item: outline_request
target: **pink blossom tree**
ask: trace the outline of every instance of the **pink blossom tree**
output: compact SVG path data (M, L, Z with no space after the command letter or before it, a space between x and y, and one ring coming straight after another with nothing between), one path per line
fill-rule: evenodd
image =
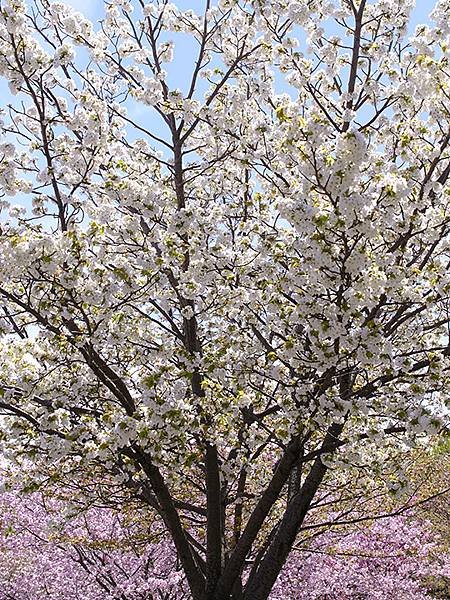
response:
M110 508L91 508L75 515L62 500L50 500L38 492L22 498L11 493L0 496L0 600L187 600L192 598L172 545L161 534L161 528L153 521L145 528L148 515L125 512L121 515ZM299 541L278 579L269 600L430 600L434 597L427 592L426 584L432 578L449 581L448 555L442 554L439 538L433 534L428 522L411 517L394 516L355 528L333 531Z
M13 493L5 493L0 497L0 600L153 600L182 600L189 597L184 576L177 563L176 551L154 526L149 532L143 525L144 515L120 513L110 508L91 508L76 515L73 504L69 507L60 500L52 500L38 492L21 498Z
M443 552L428 523L402 516L398 516L376 521L372 526L364 525L345 533L329 532L305 545L297 545L278 579L271 596L272 600L385 600L393 598L397 600L430 600L435 597L427 591L425 581L431 582L435 578L450 583L449 555Z

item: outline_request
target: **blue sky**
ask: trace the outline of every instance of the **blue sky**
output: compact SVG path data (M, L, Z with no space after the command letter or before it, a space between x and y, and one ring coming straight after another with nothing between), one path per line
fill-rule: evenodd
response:
M412 16L411 24L415 26L415 25L429 22L428 16L435 4L435 2L428 0L416 0L416 5L414 10Z
M169 86L173 89L178 88L185 92L189 84L192 71L197 52L197 44L188 36L184 34L176 34L174 60L167 68ZM88 18L95 22L103 16L104 0L64 0L69 4L82 13ZM435 0L417 0L412 16L410 29L412 33L417 24L429 22L428 14L435 4ZM184 10L191 9L202 13L206 0L173 0L178 7ZM14 104L18 99L12 97L5 81L0 78L0 96L2 100L0 105L4 106L10 102ZM127 107L131 117L138 118L145 113L148 120L148 107L136 105ZM158 118L152 124L155 133L164 137L164 127ZM77 50L80 57L80 49ZM28 0L31 4L32 0Z
M103 2L102 0L66 0L66 3L71 5L88 17L95 18L101 14ZM426 22L428 14L435 2L428 0L417 0L413 18L414 23ZM186 9L201 10L203 4L202 0L179 0L174 3L181 8Z
M168 69L169 73L169 85L173 88L185 89L188 82L195 58L197 48L195 43L186 35L177 34L174 60ZM94 22L103 16L103 0L65 0L66 3L72 6ZM417 24L429 22L428 15L435 3L433 0L417 0L415 8L412 15L411 24L411 33ZM180 8L185 10L190 9L201 12L205 4L204 0L174 0L174 3ZM4 81L0 80L0 95L3 105L12 99ZM27 0L31 3L33 0Z
M196 43L185 34L176 34L175 57L173 63L168 66L169 78L169 84L172 89L178 88L183 91L187 88L195 59L197 51ZM103 16L103 0L65 0L66 3L71 5L77 10L81 12L94 22ZM160 119L150 115L148 107L136 104L128 107L130 116L138 120L141 116L147 120L151 119L151 128L155 134L162 137L166 136L165 126ZM428 23L428 14L435 4L435 0L417 0L411 21L411 33L418 23ZM201 13L204 6L204 0L173 0L178 7L184 10L191 9ZM3 107L9 103L15 104L19 100L11 95L5 81L0 78L0 106ZM21 204L29 205L28 200L18 196L14 199Z
M177 40L177 45L175 53L174 61L170 66L170 83L175 87L183 88L183 84L187 79L187 75L191 71L194 57L195 47L190 40L179 37ZM87 17L94 21L101 17L103 13L103 0L65 0L66 3L71 5L77 10L81 12ZM428 16L435 4L435 0L416 0L416 5L412 15L410 28L412 33L417 24L427 23L430 20ZM204 0L173 0L174 4L184 10L192 9L197 12L201 12L205 4Z

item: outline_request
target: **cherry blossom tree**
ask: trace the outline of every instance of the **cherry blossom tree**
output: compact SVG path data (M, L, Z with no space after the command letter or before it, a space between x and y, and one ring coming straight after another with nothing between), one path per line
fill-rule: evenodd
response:
M338 535L329 532L317 539L308 548L296 547L290 556L270 596L271 600L358 600L383 600L387 598L397 598L401 600L427 600L436 597L426 589L425 581L448 579L450 574L447 567L449 555L443 555L428 523L402 517L391 517L383 521L378 521L370 527L365 526Z
M11 493L1 495L0 503L2 514L0 525L0 600L34 600L47 598L54 600L182 600L188 598L188 590L182 573L177 564L176 553L158 529L150 524L147 530L143 527L141 514L130 515L129 511L118 512L108 507L94 507L87 510L73 512L75 508L60 498L56 500L45 495L36 493L21 497Z
M407 37L412 0L206 0L203 12L180 9L166 0L107 0L101 20L95 25L61 2L0 0L0 74L13 96L1 114L0 176L1 204L0 298L2 302L0 360L2 452L21 478L32 460L34 481L71 476L78 469L103 469L134 498L158 513L175 547L194 600L266 600L298 537L327 503L337 503L343 520L369 518L364 497L388 488L395 493L407 489L404 465L409 449L441 431L448 386L450 146L449 97L450 3L438 0L428 23ZM184 90L172 79L170 63L185 54L188 41L192 60Z
M22 600L48 598L54 600L182 600L190 597L184 577L178 565L174 549L142 512L132 513L123 507L120 513L106 506L77 510L59 494L56 499L40 492L24 496L8 493L1 496L0 503L2 514L0 526L0 600ZM400 600L428 600L433 597L426 590L432 578L437 581L449 581L448 556L442 553L439 537L434 533L430 523L410 515L389 517L370 526L365 525L304 540L296 544L270 595L270 600L340 600L362 598L369 600L396 598Z

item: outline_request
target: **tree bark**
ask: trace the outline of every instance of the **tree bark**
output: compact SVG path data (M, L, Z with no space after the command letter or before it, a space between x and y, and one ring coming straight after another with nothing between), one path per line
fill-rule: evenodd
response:
M318 456L315 461L299 492L293 496L289 504L264 557L261 561L257 570L250 578L245 589L243 600L266 600L289 554L294 543L300 527L303 522L312 501L326 473L327 468ZM321 447L328 447L337 441L344 426L343 424L334 424L329 428Z
M278 499L281 491L288 479L293 466L297 460L301 446L301 440L297 437L291 441L279 462L273 476L249 518L245 528L227 563L217 584L214 600L229 600L231 592L236 580L239 576L243 567L245 559L251 548L264 522L273 506Z

